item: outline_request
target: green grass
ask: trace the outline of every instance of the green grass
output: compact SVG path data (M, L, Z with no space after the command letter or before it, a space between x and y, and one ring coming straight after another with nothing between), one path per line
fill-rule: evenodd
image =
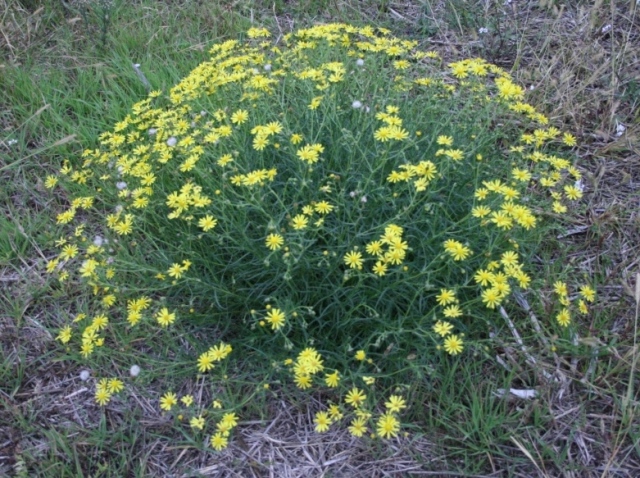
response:
M175 383L164 383L165 373L152 372L165 356L175 357L175 371L191 361L194 348L217 330L185 328L176 340L151 342L142 337L120 337L122 362L131 362L145 350L140 363L144 371L136 385L138 399L118 402L105 413L93 404L92 390L67 397L88 386L77 378L81 369L60 358L60 347L51 341L74 303L84 300L79 290L58 285L44 274L44 264L56 254L51 242L62 232L53 219L69 198L51 195L43 186L43 179L58 170L64 158L75 156L126 114L131 104L145 97L148 90L130 65L137 62L153 88L167 89L205 58L208 47L217 40L232 38L255 22L288 31L287 15L302 23L331 20L359 21L390 27L399 33L419 34L418 39L452 40L460 50L483 53L473 41L464 46L479 25L460 2L447 2L443 17L436 4L379 2L275 2L275 14L269 2L240 2L232 9L223 2L173 2L168 5L139 1L116 4L105 43L101 39L100 17L88 13L89 25L78 10L67 10L57 2L32 3L0 3L0 10L15 14L1 16L5 43L0 43L0 348L0 436L10 437L0 459L0 472L26 476L155 476L198 468L193 460L207 461L202 442L176 432L176 426L144 404L169 386L182 383L188 375L174 377ZM581 324L577 345L569 335L551 336L559 361L528 324L518 331L540 367L531 367L506 325L496 324L496 340L486 339L487 351L414 372L420 386L411 389L409 418L419 417L424 425L410 429L417 451L424 435L436 444L427 459L415 452L414 459L426 461L425 469L454 470L461 475L499 470L504 474L555 476L560 470L573 471L579 476L600 476L609 467L633 477L639 458L637 356L631 300L620 286L621 279L633 290L635 277L620 277L620 271L637 269L631 208L616 208L597 195L576 221L596 215L586 236L574 235L550 245L542 260L556 273L564 260L572 261L597 278L602 304L587 323ZM509 45L523 64L523 83L531 78L558 82L558 89L540 87L535 93L543 104L550 104L560 120L574 117L582 132L604 127L603 120L575 105L589 105L591 87L574 96L567 79L541 60L565 60L567 69L590 51L571 38L558 36L565 57L554 57L548 45L532 60L527 49L536 46L524 23L507 25L517 37ZM243 405L245 414L267 422L281 397L277 384L269 391L255 391L252 364L259 351L225 371L244 384L235 398L255 392L255 399ZM583 164L597 178L599 166L609 172L599 184L606 193L632 205L622 184L606 183L623 168L634 179L634 170L625 162L613 167L598 159L598 144L581 146L597 164ZM501 399L494 395L495 388L535 388L539 394L535 400ZM555 21L547 11L531 10L549 32ZM637 98L630 86L617 113L624 122L625 107ZM306 396L285 397L304 415ZM635 85L622 66L615 66L624 84ZM386 454L380 444L368 443L372 457ZM591 83L605 89L608 72ZM541 368L558 377L558 381L545 381ZM185 391L198 392L198 383L190 383ZM610 50L622 52L614 36ZM498 355L510 370L495 361ZM536 310L542 322L545 310ZM624 65L632 51L619 62Z

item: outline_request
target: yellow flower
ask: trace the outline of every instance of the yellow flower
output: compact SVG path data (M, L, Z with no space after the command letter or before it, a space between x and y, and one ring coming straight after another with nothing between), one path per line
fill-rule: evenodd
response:
M73 258L77 256L78 252L79 251L77 246L75 245L69 244L65 246L63 250L60 254L60 258L63 260L68 260Z
M103 406L107 404L110 400L111 396L111 394L107 389L102 387L98 387L95 393L95 401L99 404L97 405Z
M205 419L201 416L197 416L199 417L193 417L190 421L190 425L192 428L196 428L200 430L202 430L203 429L205 424Z
M563 187L567 198L571 200L575 200L580 199L583 195L582 191L577 187L572 185L567 185Z
M114 379L116 378L112 379L109 379L109 380L106 387L109 392L112 393L118 393L124 389L124 383L119 379Z
M167 392L161 397L160 402L160 408L165 411L169 411L171 410L173 406L177 404L177 397L174 393L170 392Z
M456 335L451 335L444 340L444 347L445 351L451 355L456 355L460 353L463 349L463 342L461 338Z
M352 405L354 408L358 408L362 404L366 398L366 395L361 391L358 388L354 387L348 393L345 399L345 403Z
M335 206L333 206L326 201L319 201L315 206L315 211L319 213L320 214L327 214L333 210Z
M451 305L447 307L443 310L443 315L448 318L454 318L458 317L462 315L462 311L458 305Z
M162 327L166 327L170 325L174 322L176 318L175 313L170 313L167 308L163 308L157 313L156 318L158 322Z
M377 433L380 437L385 438L389 438L396 437L400 427L400 425L397 419L393 414L389 413L384 413L379 419L377 423Z
M389 413L390 412L399 412L406 407L406 403L403 397L395 395L391 395L388 401L384 403Z
M385 263L381 261L377 261L372 270L377 275L381 277L385 275L388 267Z
M217 220L215 219L210 215L206 215L206 216L200 219L198 223L199 227L204 231L209 231L209 230L214 228L217 224Z
M449 334L452 329L453 329L453 325L446 321L438 321L433 327L434 332L443 337L444 337Z
M284 242L284 241L283 237L279 234L269 234L266 239L265 242L266 245L269 249L274 250L280 249Z
M594 289L588 285L585 285L580 287L580 295L587 301L591 303L595 302L595 294L596 294Z
M167 272L169 276L178 279L182 276L183 272L183 268L182 268L181 264L174 263L168 270Z
M308 220L306 216L302 214L300 214L293 217L292 222L292 227L296 230L301 230L306 228L308 224Z
M188 407L193 403L194 399L195 398L191 395L184 395L180 400L184 405Z
M197 363L199 372L204 373L214 368L214 360L212 356L209 352L205 352L199 356Z
M437 303L442 306L448 305L448 304L457 302L454 291L447 289L441 289L439 294L436 297Z
M482 292L481 297L487 308L493 309L500 304L502 297L501 293L495 289L491 288L486 290Z
M71 327L68 325L63 328L60 331L56 338L57 341L58 339L61 343L65 344L69 342L71 338L72 334L72 332Z
M228 443L228 439L221 433L217 433L211 437L210 441L211 445L215 450L219 451L227 447Z
M331 423L331 419L329 418L328 413L323 411L324 412L318 412L315 417L314 422L316 424L315 431L320 433L328 431L329 427Z
M274 309L270 310L266 317L266 321L270 323L273 330L277 330L283 327L286 318L284 312L276 308L272 308Z
M327 386L333 388L337 387L340 381L339 372L336 370L334 373L325 375L325 382Z
M58 178L54 176L49 175L46 179L44 184L47 189L51 189L55 187L58 182Z
M242 124L248 120L249 113L245 110L238 110L232 114L231 118L231 122L235 124Z
M452 146L453 144L453 138L450 136L441 135L437 137L436 142L438 145L445 146Z
M372 241L366 245L366 252L372 255L378 256L382 255L382 245L381 241Z
M364 350L358 350L355 355L355 359L359 361L364 361L366 358L366 354Z
M561 326L563 327L567 327L571 322L571 317L570 313L568 309L564 308L556 315L556 319Z
M362 418L356 418L352 420L351 424L348 428L349 432L356 437L361 437L367 432L366 423L366 419Z
M353 269L362 269L363 265L362 256L361 252L351 251L344 256L344 263Z

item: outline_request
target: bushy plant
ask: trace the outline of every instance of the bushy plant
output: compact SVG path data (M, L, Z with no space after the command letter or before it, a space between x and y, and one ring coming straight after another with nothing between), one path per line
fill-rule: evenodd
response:
M265 387L273 378L301 389L324 389L328 409L316 414L316 429L322 433L339 420L349 420L349 431L358 437L373 430L382 438L396 437L406 400L402 390L414 373L473 350L475 341L485 339L514 289L539 292L551 279L537 279L530 261L544 235L543 216L562 215L582 194L579 171L557 152L575 145L575 138L548 125L548 119L524 101L525 93L504 70L477 58L444 65L438 53L420 50L416 42L397 39L384 29L333 24L299 30L273 45L266 30L250 28L245 42L232 40L213 46L210 58L167 93L155 91L134 106L128 116L99 138L99 148L85 150L80 160L66 160L59 176L46 179L49 188L61 183L72 196L68 209L57 217L58 224L72 224L70 232L58 241L61 252L47 267L63 281L84 283L94 292L91 301L82 299L58 337L74 359L104 364L98 372L112 377L98 382L95 400L102 406L124 387L117 372L106 368L117 361L121 337L170 337L177 321L212 329L211 343L197 343L190 367L194 374L211 374L234 356L256 356L256 370L263 370ZM237 420L237 404L215 401L222 417L216 424L194 404L193 397L168 391L159 402L166 412L181 406L194 429L212 430L211 446L222 449ZM570 301L569 284L555 280L557 326L570 326L572 313L585 312L595 292L586 284Z

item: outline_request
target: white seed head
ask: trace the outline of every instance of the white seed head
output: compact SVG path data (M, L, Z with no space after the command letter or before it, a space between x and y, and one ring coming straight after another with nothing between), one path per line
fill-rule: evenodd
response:
M141 370L139 366L137 365L133 365L130 369L130 375L133 377L137 377L140 373Z
M177 144L177 139L173 136L169 138L166 143L168 146L173 147Z
M361 66L365 65L364 64L364 60L360 58L356 60L356 65Z
M359 101L357 100L352 103L352 107L355 109L358 109L362 107L362 103Z
M88 380L90 376L90 372L87 370L82 370L79 376L82 381L86 381Z
M98 247L102 246L103 242L103 238L101 236L97 235L97 237L96 235L93 241L93 244Z
M264 66L264 70L267 71L271 71L272 67L272 65L270 64L265 64Z
M127 183L123 181L119 182L117 182L116 185L117 189L122 190L127 188Z
M367 201L367 197L363 195L360 200L362 203L366 203Z
M155 128L150 128L148 131L148 135L150 136L154 136L157 132L157 129Z

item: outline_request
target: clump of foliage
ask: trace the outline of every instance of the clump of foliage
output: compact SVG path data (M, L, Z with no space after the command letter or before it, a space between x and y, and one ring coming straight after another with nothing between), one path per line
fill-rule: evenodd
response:
M58 336L72 359L105 364L97 373L111 376L96 383L96 402L103 406L125 387L114 369L123 335L137 340L171 336L177 322L216 327L210 343L198 344L190 368L217 381L234 355L255 357L266 388L272 379L305 390L322 389L328 407L315 416L316 431L323 432L342 421L354 436L396 437L407 401L403 391L415 371L437 367L442 361L474 349L476 341L485 338L515 289L537 292L550 280L537 278L530 261L545 233L544 213L560 216L582 195L579 171L557 152L575 145L574 137L548 125L548 119L524 101L525 91L502 69L477 58L444 65L437 52L421 51L415 42L395 38L383 29L330 23L286 35L281 44L271 44L267 30L250 28L245 42L232 40L213 46L210 57L167 93L155 90L133 107L130 114L99 138L99 146L65 162L60 175L46 179L49 188L63 187L73 198L56 222L71 228L58 242L60 253L47 267L62 283L79 282L92 290L92 300L81 299ZM180 409L197 433L209 433L212 448L223 449L238 418L239 404L215 400L213 413L190 396L167 391L158 404L168 412ZM570 296L570 284L555 280L555 322L548 327L569 327L576 313L587 313L596 292L587 284Z

